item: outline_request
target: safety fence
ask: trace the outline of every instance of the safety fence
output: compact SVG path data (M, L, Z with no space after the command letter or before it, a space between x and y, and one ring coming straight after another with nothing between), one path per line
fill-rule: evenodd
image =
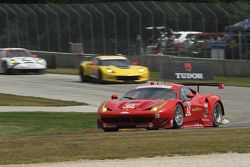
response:
M0 4L0 47L21 47L33 50L64 52L78 52L104 54L114 54L141 55L147 52L157 51L157 47L162 41L162 35L166 37L167 31L172 31L176 32L181 31L216 32L225 32L225 26L230 25L250 15L250 3L246 2L226 3L180 3L168 2L146 1L110 3L81 4ZM176 54L185 56L187 51L183 51L180 47L176 49L166 47L164 51L166 54L172 51ZM206 50L200 55L205 57L211 55L211 50ZM250 57L242 55L238 58L249 58ZM192 51L192 56L194 52L198 55L199 51ZM248 42L244 45L248 46Z

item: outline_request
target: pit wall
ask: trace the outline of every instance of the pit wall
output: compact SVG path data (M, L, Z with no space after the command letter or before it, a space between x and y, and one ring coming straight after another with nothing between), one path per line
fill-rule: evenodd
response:
M152 55L147 55L143 56L128 56L128 58L132 61L136 61L141 65L147 66L151 71L159 71L161 62L166 61L175 61L196 62L208 62L212 63L213 68L214 72L214 75L227 76L229 76L250 77L250 60L223 60L200 58L188 58L168 56ZM79 67L80 62L83 61L91 60L92 57L96 55L92 54L77 54L65 53L53 52L35 51L31 51L39 57L46 59L48 64L48 68L55 68L59 67L70 68L74 68Z

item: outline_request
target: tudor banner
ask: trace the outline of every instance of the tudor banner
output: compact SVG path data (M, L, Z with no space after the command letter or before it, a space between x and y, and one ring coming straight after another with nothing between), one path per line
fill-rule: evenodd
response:
M161 64L160 71L160 77L163 79L182 80L213 80L213 72L212 65L211 63L197 62L192 62L174 61L170 61L166 62L162 62Z

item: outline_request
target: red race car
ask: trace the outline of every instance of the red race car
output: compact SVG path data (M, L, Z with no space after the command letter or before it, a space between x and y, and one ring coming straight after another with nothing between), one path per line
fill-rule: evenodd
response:
M217 86L222 89L225 86L221 83L217 84L213 83L199 84L187 84L183 85L177 84L155 84L151 83L148 85L140 86L128 92L118 100L118 95L112 95L111 100L106 101L101 104L98 110L98 114L97 119L98 127L106 131L117 131L122 128L144 128L150 130L162 128L170 128L199 127L217 127L222 124L223 118L225 114L221 97L213 94L203 95L199 93L199 86L203 85L206 86ZM197 91L194 90L188 87L188 85L197 85Z

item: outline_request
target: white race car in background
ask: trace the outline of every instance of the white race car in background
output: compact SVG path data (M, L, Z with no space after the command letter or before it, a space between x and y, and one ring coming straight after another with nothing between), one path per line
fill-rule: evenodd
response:
M0 51L0 73L9 74L7 73L18 72L30 72L43 73L47 66L47 64L45 60L41 58L39 58L35 55L31 54L27 49L19 48L1 48Z

